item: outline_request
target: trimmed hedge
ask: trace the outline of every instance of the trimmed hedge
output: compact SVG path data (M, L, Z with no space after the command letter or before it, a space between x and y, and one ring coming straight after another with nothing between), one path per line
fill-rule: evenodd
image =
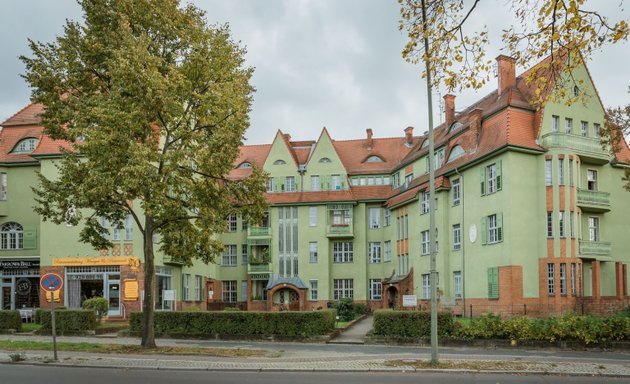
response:
M205 337L214 337L218 335L237 336L256 336L309 337L323 335L333 331L335 322L335 312L328 310L311 312L251 312L247 311L221 312L155 312L155 335ZM130 313L130 333L137 334L141 332L143 314L139 312Z
M560 317L540 318L516 317L508 319L503 319L495 315L488 315L479 317L468 322L458 322L453 337L461 339L494 339L527 340L552 342L561 341L579 341L585 344L614 341L630 341L630 316L618 315L608 317L582 316L572 313Z
M391 337L410 338L426 338L430 337L430 329L431 319L430 312L426 311L406 311L378 310L374 313L373 331L375 335ZM453 330L453 315L449 312L438 312L438 334L441 336L447 336L452 334Z
M0 313L0 330L4 331L7 330L14 330L18 332L22 330L22 322L19 311L3 310Z
M365 304L354 303L352 299L348 298L345 298L338 301L334 302L333 307L337 312L337 315L341 321L351 321L357 318L366 314L368 310Z
M91 310L55 310L55 324L57 332L63 332L68 331L72 332L77 331L95 331L97 324L95 312ZM42 326L41 330L48 331L52 330L51 317L51 310L39 310L37 317L39 322Z

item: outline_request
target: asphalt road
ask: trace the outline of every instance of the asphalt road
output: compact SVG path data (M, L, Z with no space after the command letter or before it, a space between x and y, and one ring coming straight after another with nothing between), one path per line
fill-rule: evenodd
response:
M15 364L0 365L0 382L4 384L71 384L78 383L101 384L140 384L144 383L157 384L170 384L174 383L189 384L203 383L208 384L218 383L223 384L330 384L384 384L439 384L454 383L461 384L470 383L481 384L542 383L546 384L555 383L563 384L568 383L629 383L630 379L583 376L576 377L541 375L468 374L452 373L348 373L306 372L221 372L168 370L134 370L60 367L50 366L30 366Z

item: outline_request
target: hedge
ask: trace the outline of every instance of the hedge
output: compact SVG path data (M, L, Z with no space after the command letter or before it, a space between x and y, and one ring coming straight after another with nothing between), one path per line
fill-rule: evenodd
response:
M19 311L3 310L0 313L0 330L14 330L18 332L22 330L22 320Z
M564 341L579 341L585 344L597 342L622 341L630 341L630 316L618 315L607 317L582 316L572 313L560 317L540 318L517 317L508 319L503 319L495 315L487 315L474 319L469 322L458 322L454 334L454 338L465 339L499 339L545 341L549 342Z
M95 312L91 310L55 310L55 323L56 331L60 332L69 331L95 331L97 324ZM39 310L37 316L38 322L42 325L41 329L47 331L52 329L51 318L51 310Z
M214 337L218 335L237 336L269 336L292 337L309 337L323 335L333 331L335 322L335 312L329 310L309 312L251 312L247 311L217 312L155 312L155 335L205 337ZM142 313L135 312L130 314L130 333L139 334L142 329Z
M373 330L375 335L391 337L410 338L426 338L430 337L430 328L431 320L430 312L426 311L404 311L378 310L374 312L373 325ZM438 312L438 335L443 336L451 335L453 330L453 315L449 312Z

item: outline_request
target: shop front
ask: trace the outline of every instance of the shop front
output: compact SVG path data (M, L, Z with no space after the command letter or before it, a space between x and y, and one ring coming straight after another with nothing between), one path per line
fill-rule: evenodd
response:
M39 278L40 274L39 267L39 259L13 259L9 260L0 260L0 309L5 310L13 310L23 308L32 308L39 307Z

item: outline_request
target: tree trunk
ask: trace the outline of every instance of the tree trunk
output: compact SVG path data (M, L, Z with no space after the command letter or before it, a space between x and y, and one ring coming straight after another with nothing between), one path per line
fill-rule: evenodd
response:
M155 302L155 270L154 261L153 238L153 230L154 222L152 216L146 216L145 221L144 242L143 246L144 252L144 297L143 306L142 335L141 346L145 348L155 348L154 322Z

